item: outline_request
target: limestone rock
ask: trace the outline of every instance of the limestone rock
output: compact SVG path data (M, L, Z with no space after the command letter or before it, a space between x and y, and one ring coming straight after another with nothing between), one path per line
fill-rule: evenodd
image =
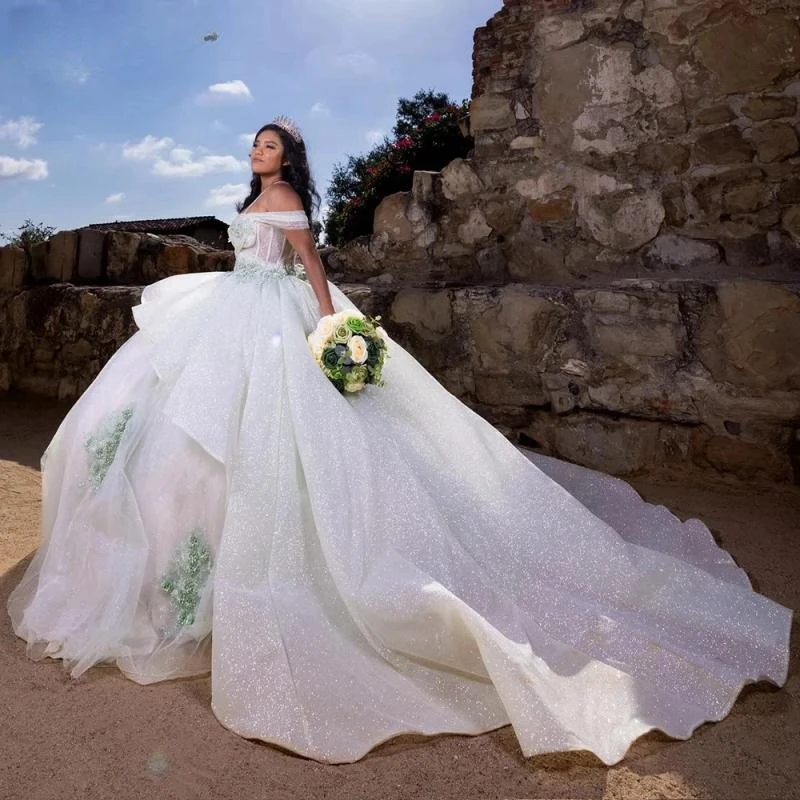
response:
M433 292L422 290L407 289L398 292L391 307L390 318L394 323L412 326L417 334L424 340L433 342L441 340L450 333L452 326L452 299L449 292Z
M571 18L565 15L544 17L537 24L535 28L535 34L539 42L539 47L546 49L560 49L577 42L583 37L585 30L584 25L581 19Z
M142 280L141 263L138 257L138 250L141 239L141 235L120 231L112 231L108 233L107 260L106 272L108 280L112 283L123 285L140 283Z
M636 249L655 238L658 233L665 216L665 211L658 193L651 191L640 193L628 191L604 197L600 196L594 197L579 205L579 213L594 239L604 245L618 250L627 251Z
M775 10L762 16L733 15L717 25L710 25L697 34L697 50L699 58L714 76L721 92L725 94L757 90L766 87L781 74L800 70L800 28L790 16L781 10Z
M441 172L442 190L445 197L450 200L457 200L465 196L471 196L479 194L483 189L483 183L469 164L462 159L455 159L446 166Z
M62 231L55 234L49 241L46 274L49 279L58 282L71 282L76 271L78 236L77 231Z
M783 287L748 280L722 283L717 290L718 316L708 316L701 334L699 355L716 379L762 391L778 389L797 391L800 387L800 360L796 357L800 349L800 295Z
M534 222L545 223L554 223L567 221L573 217L573 212L575 191L573 187L568 187L538 200L529 200L528 205L528 211Z
M720 261L720 249L713 244L688 238L674 233L665 233L658 236L648 249L647 256L652 265L670 268L691 268L702 266L717 265Z
M731 125L702 134L697 138L692 151L692 159L694 164L731 164L752 161L754 150L751 144L745 140L737 127Z
M800 243L800 204L789 207L785 210L782 217L782 227L794 241Z
M717 125L726 123L731 121L735 118L735 114L727 103L702 108L695 112L694 119L695 123L699 125Z
M459 240L465 244L474 244L479 241L486 238L492 233L492 229L487 223L484 214L480 209L474 208L470 213L466 222L459 226L458 231Z
M753 129L751 136L753 142L756 146L759 160L763 162L770 162L785 159L795 154L800 146L797 135L793 127L787 123L772 122Z
M797 101L795 97L780 96L756 96L748 98L742 107L742 113L753 120L758 121L794 116L797 112Z
M0 248L0 290L14 290L22 287L23 285L26 268L26 260L24 251L20 248L9 246Z
M406 214L410 196L410 192L398 192L383 199L375 210L373 228L375 234L386 233L391 241L401 242L410 241L414 236L413 227Z
M77 279L82 283L96 282L102 280L104 273L104 250L106 238L106 232L83 227L79 232L77 267Z
M502 130L513 126L517 121L508 98L498 94L486 94L474 98L471 103L470 110L470 125L472 133L495 130Z

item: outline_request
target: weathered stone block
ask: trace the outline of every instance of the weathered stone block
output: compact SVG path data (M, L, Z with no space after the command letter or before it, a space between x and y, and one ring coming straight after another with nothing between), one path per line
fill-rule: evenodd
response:
M143 282L142 271L138 252L141 239L141 235L119 231L110 231L108 235L107 264L106 272L108 280L113 283L121 285L130 285Z
M398 291L391 308L390 317L394 323L412 326L416 334L425 341L433 342L442 340L451 332L453 315L451 294L447 292L434 292L412 289Z
M511 106L511 102L507 97L497 94L484 94L473 99L470 108L470 127L473 134L484 131L501 130L512 127L516 124L516 118Z
M46 272L47 277L56 282L71 282L76 271L78 236L77 231L62 231L55 234L49 241Z
M373 228L375 234L385 233L391 241L402 242L410 241L414 236L413 226L407 215L407 210L410 197L410 192L399 192L384 198L375 210Z
M795 21L784 10L775 10L761 16L751 16L747 14L731 15L728 19L717 25L709 25L697 34L697 52L702 63L714 76L720 91L725 94L763 89L783 73L789 74L800 69L800 29Z
M771 260L767 234L760 232L756 232L749 226L743 226L742 232L735 232L732 228L730 233L724 233L718 238L723 249L726 263L729 267L738 269L749 270L756 266L767 265Z
M777 199L780 203L787 204L793 204L800 203L800 174L789 178L782 183L779 188L777 194Z
M194 271L193 267L196 262L197 254L193 249L187 246L176 245L166 246L159 255L157 263L159 278L173 275L184 274Z
M726 127L704 133L696 141L692 150L692 160L694 164L731 164L751 161L755 152L753 146L744 139L739 129L734 126L726 126Z
M666 233L658 236L648 249L646 256L650 267L662 267L670 269L683 268L689 269L702 266L713 266L719 264L721 257L719 247L711 243L696 240L673 233Z
M467 221L458 227L458 237L461 242L465 244L472 245L486 238L492 233L492 229L487 223L485 218L481 210L477 208L473 208L470 212Z
M667 142L648 142L640 146L636 155L636 160L641 167L660 173L682 173L689 167L689 149L683 145Z
M793 127L785 123L774 122L752 129L751 138L756 147L759 160L766 163L785 159L795 154L800 146L797 135Z
M758 121L794 116L797 111L797 101L795 97L780 96L757 96L749 98L742 106L742 113L753 120Z
M82 282L92 282L102 280L104 271L104 251L106 235L104 231L85 228L79 231L76 279Z
M528 212L535 223L555 223L562 222L572 219L574 215L574 204L575 192L573 187L569 187L539 200L529 200L528 205Z
M9 246L0 248L0 289L16 289L23 287L26 267L26 260L24 251L20 248Z
M763 208L771 202L771 191L768 185L761 183L751 183L740 185L735 185L724 189L722 197L722 206L725 211L732 213L742 213L753 212Z
M48 264L47 257L50 245L48 240L44 242L40 242L31 246L29 254L30 258L30 275L34 283L47 282L52 279L48 278L47 269Z
M699 125L720 125L732 121L736 116L727 103L719 104L697 110L694 116L694 122Z
M537 45L543 49L554 50L560 49L577 42L581 39L585 32L583 21L579 18L560 15L543 17L535 26L535 35L539 41Z
M635 250L655 238L665 217L665 211L658 193L654 191L638 193L631 191L624 191L603 196L599 195L591 198L579 205L579 215L595 240L604 245L623 251Z
M458 200L464 196L469 197L479 194L483 189L483 183L467 161L460 159L455 159L446 166L441 172L442 190L444 197L450 200Z
M717 380L762 391L774 390L793 391L800 389L800 359L796 356L800 350L800 294L784 287L761 282L735 281L720 284L717 290L718 312L708 314L698 337L698 356Z
M800 243L800 204L798 204L786 209L783 213L781 222L783 228L795 242Z

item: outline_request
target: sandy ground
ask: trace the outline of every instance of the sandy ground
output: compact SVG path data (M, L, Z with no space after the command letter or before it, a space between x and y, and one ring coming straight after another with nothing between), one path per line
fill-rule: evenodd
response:
M800 743L800 714L798 668L799 638L794 630L790 680L782 692L766 684L748 687L723 723L702 726L688 742L675 741L655 732L639 740L621 764L609 769L588 753L559 754L523 759L510 728L479 736L403 737L381 746L355 765L324 766L265 745L241 739L218 725L210 709L210 681L201 679L143 687L126 680L112 667L95 667L78 680L71 680L56 661L33 663L26 658L24 644L14 637L4 611L0 616L0 794L2 800L189 798L224 800L228 798L345 798L349 799L432 798L467 800L474 798L603 798L610 800L649 798L712 798L716 800L783 800L800 797L797 754ZM705 520L765 594L792 608L800 608L800 489L752 489L641 481L633 483L648 500L665 504L682 517L697 516ZM39 518L39 457L67 408L56 402L0 397L0 596L3 602L18 581L37 543Z

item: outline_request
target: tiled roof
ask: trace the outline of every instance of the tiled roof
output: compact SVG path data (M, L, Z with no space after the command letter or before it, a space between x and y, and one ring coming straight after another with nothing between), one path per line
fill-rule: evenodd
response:
M132 220L90 224L88 228L99 230L117 230L135 233L161 233L165 234L182 232L200 225L209 225L218 227L222 229L227 229L227 224L213 216L174 218L143 220Z

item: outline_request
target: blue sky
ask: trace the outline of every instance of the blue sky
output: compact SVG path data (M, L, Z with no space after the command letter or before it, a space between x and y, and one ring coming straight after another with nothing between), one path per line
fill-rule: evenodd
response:
M304 132L313 170L322 194L335 163L366 150L392 128L398 98L429 88L447 92L455 101L470 96L472 33L503 6L500 0L139 0L3 0L0 15L0 232L12 232L27 218L63 229L110 220L213 214L228 221L251 175L247 166L248 136L278 113L295 118ZM203 39L217 32L215 42Z

